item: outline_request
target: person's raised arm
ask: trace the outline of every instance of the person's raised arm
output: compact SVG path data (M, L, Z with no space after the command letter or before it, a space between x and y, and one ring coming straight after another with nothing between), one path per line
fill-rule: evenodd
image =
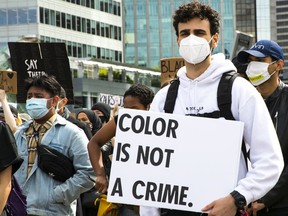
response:
M102 159L102 156L101 147L111 139L115 136L116 128L116 124L113 118L108 123L103 126L91 139L88 144L88 149L90 160L96 175L95 188L101 193L105 193L107 192L108 184L108 180L107 180L105 171Z
M15 119L9 106L6 96L5 90L1 89L0 90L0 101L2 104L3 111L4 115L5 121L9 126L11 129L13 133L17 130L17 127Z

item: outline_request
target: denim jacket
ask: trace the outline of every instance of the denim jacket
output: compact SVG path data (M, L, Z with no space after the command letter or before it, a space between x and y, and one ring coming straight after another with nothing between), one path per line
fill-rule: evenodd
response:
M41 145L46 145L55 149L66 155L73 161L75 172L75 174L64 182L58 182L38 168L37 163L37 156L31 171L27 178L28 156L27 143L25 131L27 130L31 121L26 122L18 128L15 135L19 156L25 159L21 166L15 174L15 176L27 197L27 214L51 216L66 215L73 215L71 204L74 200L78 198L80 194L92 188L94 183L87 176L93 176L94 174L89 158L87 148L88 140L84 132L75 125L58 115L55 122L42 138Z

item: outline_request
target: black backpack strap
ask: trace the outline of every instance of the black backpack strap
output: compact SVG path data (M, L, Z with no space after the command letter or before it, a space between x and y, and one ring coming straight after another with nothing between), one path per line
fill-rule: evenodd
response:
M231 91L232 93L232 86L235 79L235 78L240 75L234 71L231 71L224 73L222 76L218 86L217 97L218 106L220 111L220 116L223 117L228 120L235 120L232 114L231 110L232 96Z
M165 103L164 108L165 113L173 113L174 108L178 92L178 87L179 89L180 82L179 78L176 79L171 81L171 83L168 90L166 99Z
M232 97L232 86L235 79L235 78L240 75L234 71L230 71L223 74L219 83L218 87L217 98L218 106L220 110L220 116L223 117L228 120L235 120L231 111ZM245 159L246 166L248 169L248 163L247 159L249 158L249 152L247 152L246 146L244 140L242 140L242 143L241 150L243 154Z

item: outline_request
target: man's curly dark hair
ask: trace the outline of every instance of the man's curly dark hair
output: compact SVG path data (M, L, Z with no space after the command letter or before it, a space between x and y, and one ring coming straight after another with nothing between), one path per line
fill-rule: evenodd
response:
M30 77L25 80L25 88L27 92L32 86L40 88L42 88L49 93L51 97L53 97L57 95L60 95L61 87L61 86L58 82L54 76L45 74L44 75L35 77Z
M130 96L139 98L141 104L143 104L146 109L150 103L151 104L152 101L154 97L154 92L148 87L144 85L140 84L133 84L124 94L124 99L126 96Z
M211 35L214 35L215 33L219 33L220 23L220 18L218 12L213 9L208 5L201 3L197 1L193 1L193 2L180 6L175 12L175 13L173 17L173 25L176 32L177 37L179 36L178 29L178 24L181 23L185 23L196 17L202 19L200 20L208 19L210 23L210 29Z

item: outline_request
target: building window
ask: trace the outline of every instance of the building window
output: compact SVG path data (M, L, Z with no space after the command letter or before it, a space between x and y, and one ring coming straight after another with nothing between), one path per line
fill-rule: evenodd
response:
M40 10L40 23L44 23L44 8L41 7Z
M18 24L27 24L28 22L28 9L24 8L19 8L18 11Z
M76 16L72 15L72 30L76 31Z
M76 18L77 22L77 31L81 32L81 18L79 17Z
M1 9L0 12L0 24L1 26L6 25L7 25L7 10L5 9Z
M66 28L66 14L65 13L61 13L61 26L62 28Z
M92 20L91 23L91 33L94 35L96 35L96 22Z
M87 19L87 28L86 26L87 30L86 28L87 32L88 33L90 34L91 32L91 26L90 21L91 20Z
M31 8L33 9L29 9L28 19L29 23L36 23L37 21L37 17L36 8Z
M8 24L10 25L17 24L17 9L8 9Z
M44 23L46 24L50 24L49 21L49 16L50 18L49 13L49 9L44 9Z
M82 18L82 26L81 31L85 33L86 33L86 19L84 18Z
M100 22L96 22L96 35L100 36L100 31L101 33L100 26Z
M56 11L56 25L57 27L61 27L61 16L60 12Z
M67 29L71 29L71 15L67 14L66 15L66 27Z

